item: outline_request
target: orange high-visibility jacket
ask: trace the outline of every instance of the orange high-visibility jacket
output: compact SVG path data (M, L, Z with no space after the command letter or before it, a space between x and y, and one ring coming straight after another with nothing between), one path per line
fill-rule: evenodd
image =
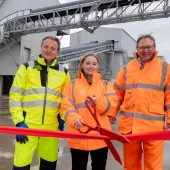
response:
M170 65L166 62L161 60L156 57L157 53L155 51L155 56L151 61L146 63L143 68L139 60L135 57L135 59L131 61L121 69L114 83L114 88L119 101L120 111L121 116L119 125L118 129L122 134L133 133L148 132L159 131L163 130L164 125L166 116L165 111L167 112L167 123L170 123ZM135 56L137 55L134 53Z
M63 99L61 107L62 112L68 125L68 131L71 132L76 133L80 133L74 126L74 122L76 119L80 119L86 124L95 127L96 123L88 110L85 105L85 100L87 96L96 96L96 110L98 119L102 127L111 130L110 121L109 123L108 116L108 115L112 114L116 110L115 107L117 100L115 92L114 94L113 84L109 82L108 81L106 85L106 81L100 79L101 75L100 73L95 72L94 71L92 80L92 84L90 86L83 74L81 74L81 78L78 78L67 84L63 92ZM74 139L68 139L68 141L70 148L73 148L83 150L94 150L102 148L106 146L105 142L101 140L90 140L82 139L84 140ZM98 132L92 131L93 132L89 132L89 134L99 134ZM86 130L86 127L82 127L81 130Z

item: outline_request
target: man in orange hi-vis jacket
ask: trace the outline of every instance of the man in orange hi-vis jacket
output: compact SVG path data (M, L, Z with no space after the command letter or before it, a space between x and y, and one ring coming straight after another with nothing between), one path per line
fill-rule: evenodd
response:
M114 83L114 87L116 94L119 99L119 104L116 104L119 106L121 115L119 124L118 129L122 134L130 134L150 132L163 131L166 120L166 127L170 129L170 66L168 63L157 58L157 54L155 40L151 35L143 35L138 38L137 42L136 53L134 53L134 60L131 61L122 68L116 78ZM162 161L163 163L163 155L164 141L153 141L133 141L129 144L123 144L124 162L124 170L142 170L142 153L144 153L144 170L163 170ZM117 112L112 114L116 114L109 120L114 123ZM167 117L166 119L165 110L167 113Z

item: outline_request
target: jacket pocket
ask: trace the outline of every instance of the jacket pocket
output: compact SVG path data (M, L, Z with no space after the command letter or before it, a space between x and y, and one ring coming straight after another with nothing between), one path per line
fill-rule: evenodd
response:
M127 92L124 97L123 103L121 107L123 108L127 108L131 106L132 104L131 96L131 92Z
M149 104L149 112L161 115L164 115L164 106L163 105L159 103L154 103L156 104Z

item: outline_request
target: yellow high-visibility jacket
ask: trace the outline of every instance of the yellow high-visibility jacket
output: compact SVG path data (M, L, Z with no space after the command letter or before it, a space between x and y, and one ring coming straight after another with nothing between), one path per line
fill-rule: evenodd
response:
M155 52L155 57L150 61L146 63L143 68L140 62L136 57L135 53L135 59L131 61L121 69L114 83L114 87L117 96L120 102L119 103L121 117L118 129L121 133L125 134L130 133L138 133L147 132L162 131L163 129L166 117L165 110L167 113L167 123L170 123L170 66L168 63L157 58L157 52Z
M10 90L10 110L15 125L16 124L22 121L25 121L25 123L36 124L52 124L58 122L57 116L60 112L60 107L62 99L62 92L65 86L70 80L69 72L62 65L58 64L56 58L48 67L43 57L39 56L38 60L29 62L21 65L16 74L12 86ZM62 114L61 117L63 119Z
M77 78L73 81L67 84L63 92L63 99L61 107L62 112L65 117L66 122L68 125L68 131L74 133L80 133L74 126L74 121L77 119L82 119L83 123L84 123L90 126L95 127L96 123L86 106L85 103L85 99L89 96L96 96L96 109L97 117L101 126L107 129L111 130L110 121L109 123L108 116L110 116L115 111L115 107L113 107L117 101L116 95L113 88L113 84L109 81L106 86L106 81L100 79L101 77L100 73L94 72L93 74L92 83L91 85L89 84L83 74L82 72L81 74L81 78ZM102 148L106 146L105 142L101 140L89 140L83 139L85 140L73 139L68 139L69 147L72 148L83 150L94 150ZM90 134L99 134L99 133L95 131L91 131ZM84 130L87 130L85 126L80 129Z

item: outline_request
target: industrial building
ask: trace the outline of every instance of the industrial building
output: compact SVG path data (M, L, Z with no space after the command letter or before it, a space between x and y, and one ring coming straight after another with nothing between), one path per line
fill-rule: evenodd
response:
M72 78L75 78L77 69L78 62L83 55L91 51L97 53L100 59L101 66L100 70L104 79L110 80L115 78L121 66L128 62L129 58L132 57L132 53L135 49L135 41L125 30L112 28L100 27L101 25L134 21L145 19L145 20L150 19L167 17L169 16L169 10L167 1L165 0L164 6L160 8L159 1L143 0L140 1L136 0L129 1L125 0L103 0L99 1L93 0L87 0L72 2L64 4L60 4L58 0L35 0L37 1L29 0L0 0L0 95L4 95L8 94L13 78L20 64L31 60L35 60L40 51L40 45L42 38L49 35L62 37L69 34L71 28L83 28L84 30L70 35L70 47L62 49L59 58L60 63L67 64ZM147 15L150 6L155 5L156 2L158 4L154 11L152 11L152 15ZM141 19L141 14L139 13L139 9L144 11ZM149 4L148 8L145 7ZM87 43L91 43L88 46ZM131 10L130 14L128 13Z

